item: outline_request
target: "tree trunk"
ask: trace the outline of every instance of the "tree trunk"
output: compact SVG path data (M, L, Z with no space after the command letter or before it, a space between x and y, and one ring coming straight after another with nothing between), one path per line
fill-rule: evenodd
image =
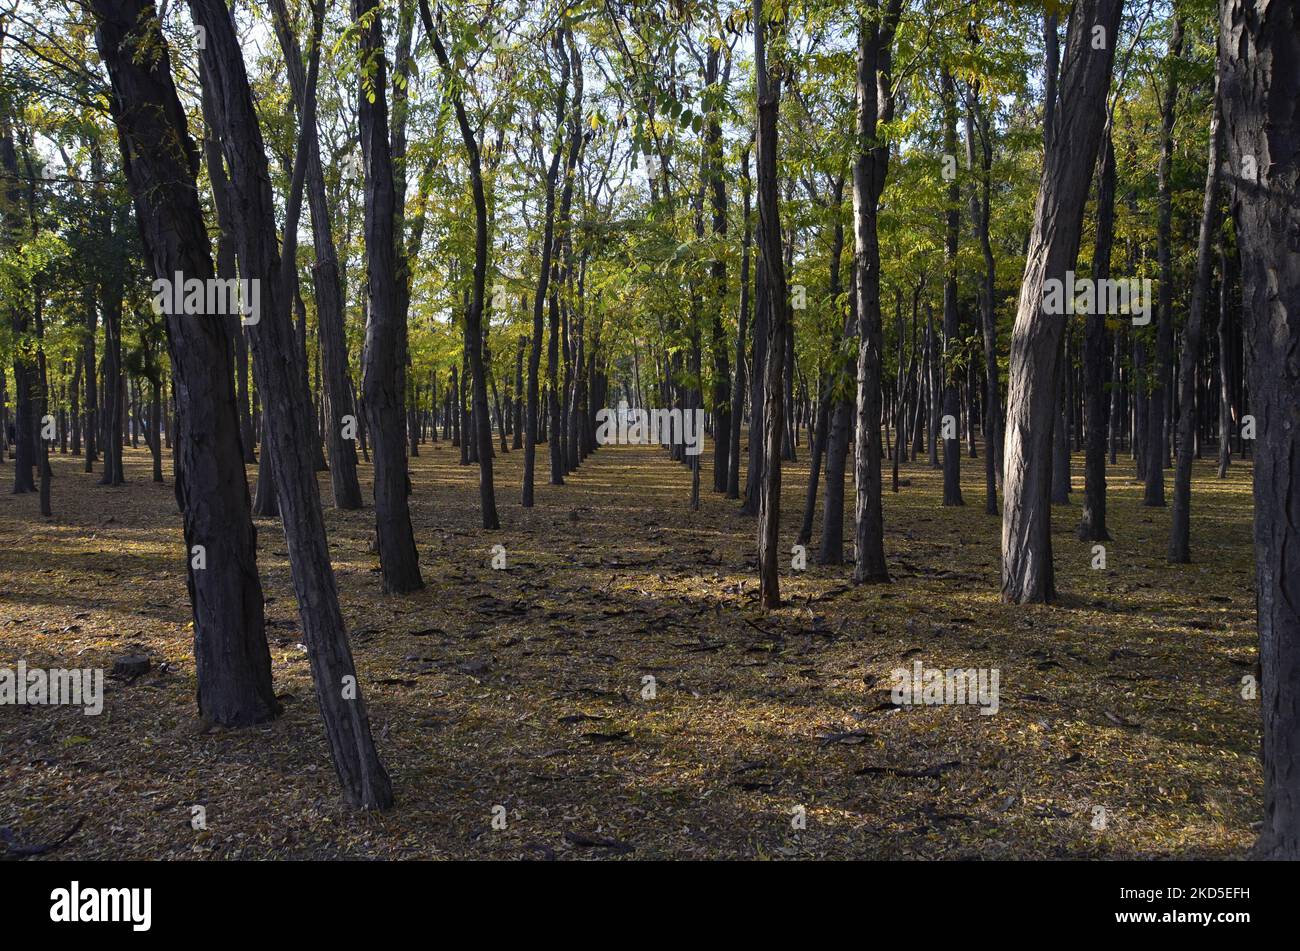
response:
M1158 178L1157 250L1159 274L1155 364L1153 371L1155 383L1149 392L1147 402L1148 418L1147 425L1144 506L1165 507L1164 478L1167 452L1166 437L1166 395L1170 393L1173 357L1173 276L1171 246L1171 230L1172 212L1170 172L1173 147L1173 129L1176 113L1177 85L1174 64L1181 56L1183 37L1183 21L1176 15L1173 20L1166 62L1167 76L1161 104L1161 127Z
M778 567L779 547L782 439L785 434L783 385L790 302L786 285L778 204L777 127L782 82L769 76L766 57L766 36L768 29L761 0L754 0L756 125L758 236L758 263L767 291L764 304L768 309L768 359L764 377L763 474L759 491L758 560L761 605L769 610L780 606Z
M1106 523L1106 445L1108 408L1106 403L1105 374L1107 355L1106 314L1099 304L1086 318L1084 346L1085 458L1085 487L1081 520L1076 533L1081 541L1106 541L1110 539ZM1115 157L1110 133L1107 129L1100 153L1097 195L1097 221L1091 277L1098 282L1109 278L1113 238L1115 179Z
M1300 859L1300 574L1295 565L1300 538L1295 509L1300 490L1300 376L1294 354L1300 335L1300 234L1293 203L1300 190L1300 128L1295 107L1300 98L1300 13L1294 4L1225 0L1220 7L1220 73L1223 119L1241 259L1245 337L1250 347L1250 408L1257 421L1254 488L1255 512L1256 586L1262 679L1263 749L1265 789L1264 820L1254 855L1272 859Z
M384 46L380 16L372 15L373 23L360 34L362 57L373 56L376 71L373 87L359 88L359 126L365 166L365 241L368 277L369 320L366 327L363 393L374 462L374 486L378 549L385 593L407 593L423 587L409 509L405 430L404 358L406 329L400 318L397 294L396 197L389 137ZM378 0L353 0L354 21L376 9Z
M1210 142L1197 249L1196 271L1188 317L1185 327L1179 377L1179 413L1177 430L1175 486L1168 560L1172 563L1190 562L1190 496L1196 420L1195 373L1200 357L1201 337L1213 266L1213 245L1218 227L1218 180L1221 155L1219 136L1219 114L1216 82L1209 133Z
M1059 107L1055 108L1051 144L1046 153L1013 333L1006 433L1002 541L1002 599L1015 603L1052 601L1056 594L1052 561L1050 495L1052 470L1051 443L1065 317L1044 312L1044 281L1062 280L1077 258L1083 212L1105 118L1105 108L1122 0L1078 0L1071 14L1067 37ZM1093 49L1092 40L1098 27L1104 36L1103 49Z
M1234 351L1230 330L1229 290L1231 285L1230 267L1236 254L1229 256L1225 242L1221 241L1219 251L1220 296L1217 335L1218 341L1219 414L1218 427L1218 457L1217 478L1222 479L1226 478L1231 459L1231 440L1233 417L1233 357Z
M320 353L323 369L326 410L326 440L333 498L336 507L346 510L360 509L364 503L358 480L356 442L343 436L348 416L355 421L356 411L349 383L342 280L334 240L319 146L315 89L308 90L308 78L303 72L301 50L291 27L285 0L272 0L273 22L286 61L291 93L300 107L299 117L305 154L306 194L311 215L315 259L313 274ZM318 59L319 39L314 38L312 58ZM313 12L322 1L314 0Z
M958 241L960 229L960 186L955 174L947 187L947 205L945 213L945 264L942 377L943 385L943 415L951 427L943 439L943 506L964 506L960 480L961 445L960 440L960 399L954 357L956 341L960 333L960 318L958 310L957 263ZM951 73L945 65L941 71L943 137L945 151L956 160L957 143L956 128L957 117L955 84Z
M393 802L390 782L375 749L338 599L313 462L315 431L306 378L294 361L283 359L295 346L287 289L276 247L275 216L263 141L232 17L224 0L189 0L195 22L206 29L207 43L201 57L220 95L214 102L233 189L245 214L234 223L244 275L260 282L262 307L259 321L250 325L249 336L259 391L263 394L268 441L283 517L283 524L300 619L333 762L348 802L355 807L386 810ZM362 96L363 141L376 135L384 125L382 93L376 95L375 114L366 116L366 96ZM378 16L362 39L363 48L383 48ZM373 139L367 151L371 167L379 164ZM364 16L367 0L356 0L353 13Z
M880 305L880 263L877 230L878 203L888 172L889 148L877 136L877 124L893 119L892 62L894 36L901 8L901 0L890 0L879 21L859 16L856 79L856 138L853 176L856 300L859 334L856 421L855 583L887 582L889 578L884 556L880 433L882 406L883 342Z
M165 323L178 408L176 495L183 514L187 584L193 611L199 713L208 721L227 726L243 726L271 719L280 711L271 683L271 662L264 631L263 596L256 565L256 542L240 448L231 363L231 321L169 314ZM185 129L185 116L173 86L170 63L152 2L144 0L95 0L92 8L98 22L97 45L112 82L111 112L117 127L124 168L149 262L155 275L170 280L178 272L201 280L213 276L208 241L195 183L198 154ZM149 58L138 56L144 48L155 52Z
M525 455L521 505L526 508L533 507L536 461L536 448L539 438L540 396L539 373L544 330L544 314L548 297L556 242L555 231L556 190L562 151L557 146L546 174L544 222L539 271L533 302L532 336L528 362L527 407L524 448ZM562 76L556 92L555 119L557 130L565 124L570 61L565 56L562 60ZM576 152L576 144L570 142L570 153Z
M743 208L742 217L743 235L736 354L736 370L732 401L727 498L740 499L741 436L744 420L744 400L747 391L745 373L746 336L751 298L751 244L753 232L751 212L750 148L747 143L742 152L741 160Z

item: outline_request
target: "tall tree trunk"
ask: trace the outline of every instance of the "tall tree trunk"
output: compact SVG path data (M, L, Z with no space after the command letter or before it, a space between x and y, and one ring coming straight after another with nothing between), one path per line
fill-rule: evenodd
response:
M220 95L215 101L218 122L233 189L245 214L234 223L244 275L260 282L261 317L249 330L256 379L266 407L268 446L276 479L299 615L333 762L348 802L355 807L386 810L393 802L391 784L375 749L338 598L313 462L316 435L306 377L294 363L283 359L295 346L287 290L289 283L277 254L275 216L264 145L232 17L225 0L189 0L195 22L206 29L207 44L201 55ZM363 95L363 142L383 125L381 93L376 95L375 115L367 116ZM363 49L383 48L378 16L362 39ZM364 16L367 0L356 0L353 13ZM376 150L372 140L367 153L373 160Z
M1157 248L1159 275L1155 364L1153 368L1154 384L1148 394L1147 449L1143 505L1162 508L1166 503L1163 472L1167 456L1166 433L1167 415L1166 397L1171 391L1173 357L1173 302L1171 169L1173 146L1173 127L1176 115L1177 89L1175 63L1182 56L1183 26L1181 18L1174 15L1166 62L1167 75L1161 103L1161 125L1158 176Z
M960 400L955 357L956 342L960 333L960 317L958 309L957 264L958 240L960 229L960 185L955 174L947 187L947 205L945 211L945 264L942 377L943 385L943 414L952 426L944 440L943 469L943 504L948 507L965 505L961 490L960 477L961 444L960 439ZM957 116L955 83L946 63L941 70L941 91L944 149L956 162L957 142L956 128Z
M1102 130L1122 0L1077 0L1070 17L1060 85L1061 95L1045 159L1013 333L1006 433L1002 541L1002 599L1010 602L1051 601L1056 597L1052 558L1050 496L1052 468L1051 445L1064 318L1044 311L1044 285L1047 280L1062 280L1077 258L1083 214ZM1094 48L1093 39L1101 30L1101 49Z
M722 315L727 289L726 261L719 255L711 265L712 292L709 298L712 313L710 342L713 360L713 384L710 411L714 416L714 433L713 490L724 493L728 490L732 419L729 364L726 338L723 330ZM712 212L712 234L721 246L725 246L727 231L727 198L723 170L722 133L718 112L712 112L709 118L705 143ZM705 85L711 87L719 82L719 47L710 45L705 70ZM725 88L730 70L729 65L721 81Z
M1085 458L1085 487L1081 518L1076 534L1083 541L1106 541L1110 539L1106 522L1106 445L1108 408L1106 403L1105 378L1108 349L1106 335L1106 315L1099 303L1086 318L1084 346ZM1092 278L1096 283L1110 278L1110 264L1113 241L1114 207L1116 177L1113 145L1108 127L1101 147L1098 171L1096 235L1092 263Z
M746 143L741 156L742 200L743 204L742 219L743 236L736 350L736 369L732 400L727 498L740 499L741 433L744 422L744 402L747 391L745 372L746 337L751 299L751 244L753 233L751 210L750 146Z
M984 360L985 386L982 429L985 445L985 496L986 514L998 516L997 488L1001 481L999 433L1001 429L1001 413L997 348L996 315L994 309L996 271L990 236L992 144L990 121L980 108L980 87L977 81L971 88L966 116L967 166L973 167L977 135L979 140L979 177L977 192L971 193L971 211L980 244L984 266L979 292L979 303Z
M264 631L263 594L256 567L256 541L239 443L230 353L233 321L168 315L165 322L178 407L176 496L183 514L187 581L194 619L194 645L200 714L209 721L226 726L241 726L269 720L280 712L271 682L271 662ZM136 209L138 224L153 274L170 281L177 272L202 280L213 276L208 241L195 184L198 154L185 128L185 116L173 86L170 62L153 3L146 0L94 0L92 8L98 23L96 42L112 82L111 112L118 131L123 167Z
M373 13L379 0L353 0L354 21L369 15L372 21L359 37L363 60L374 64L373 86L358 84L360 133L365 166L365 237L368 280L369 317L366 329L363 393L373 451L377 538L384 593L407 593L423 587L409 509L404 413L405 409L404 365L406 329L401 320L397 292L398 270L395 219L397 200L389 138L386 70L381 18Z
M1230 267L1236 255L1230 257L1225 242L1221 241L1219 251L1220 294L1217 335L1218 346L1219 417L1218 424L1218 457L1217 478L1222 479L1226 478L1231 459L1231 437L1233 418L1232 406L1233 390L1233 357L1234 351L1230 329L1230 294L1231 278Z
M1300 377L1294 354L1300 335L1300 237L1293 200L1300 191L1300 127L1295 106L1300 100L1300 13L1294 4L1248 0L1224 0L1220 7L1219 53L1222 113L1241 262L1245 335L1250 347L1250 408L1257 421L1254 488L1255 512L1256 586L1262 679L1263 751L1265 788L1264 819L1254 855L1272 859L1300 859L1300 575L1295 566L1300 536L1294 510L1300 489Z
M1199 361L1202 330L1212 276L1215 234L1218 229L1218 182L1221 154L1219 131L1218 81L1216 76L1209 135L1210 143L1198 239L1196 271L1188 317L1185 327L1179 377L1179 413L1177 431L1175 486L1168 560L1172 563L1190 562L1190 496L1197 410L1195 394L1195 371Z
M311 215L315 259L313 274L320 353L323 369L326 410L325 440L327 444L332 493L336 507L346 510L358 510L364 505L357 473L356 441L344 436L348 416L355 421L356 411L349 383L342 280L334 239L319 145L315 89L308 90L309 81L303 70L301 50L291 27L285 0L271 0L275 28L286 62L292 96L299 105L302 143L305 148L306 195ZM319 38L313 38L312 59L319 60ZM323 0L313 0L313 19Z
M856 299L859 334L856 421L855 583L886 582L889 578L884 555L881 462L881 435L883 351L880 298L880 262L877 229L878 202L888 173L889 148L877 135L877 125L893 119L892 62L894 37L901 9L901 0L889 0L882 14L874 0L870 6L880 15L869 21L864 15L858 18L855 151L853 175Z
M450 89L462 140L467 152L475 214L475 253L470 301L465 317L468 358L472 380L472 401L475 430L474 436L480 470L480 506L483 529L496 529L500 527L496 506L493 476L493 451L483 351L483 320L489 237L487 207L481 165L481 153L476 135L469 122L456 77L452 75L449 59L435 26L426 0L420 0L420 10L424 25Z
M782 441L785 434L783 385L790 304L786 282L778 204L777 128L781 90L781 79L769 76L766 55L768 25L761 0L754 0L756 125L758 240L759 267L766 287L765 305L768 309L768 359L764 378L763 473L759 494L758 557L761 605L769 610L781 605L778 576Z
M540 397L539 372L544 329L544 315L548 297L556 242L555 227L556 190L561 158L561 148L557 145L546 174L542 240L538 278L533 300L532 334L528 364L527 397L527 414L525 429L522 507L533 507L536 461L536 448L539 438ZM556 89L555 116L557 131L565 126L570 60L563 56L561 80ZM576 157L576 144L570 141L569 152Z

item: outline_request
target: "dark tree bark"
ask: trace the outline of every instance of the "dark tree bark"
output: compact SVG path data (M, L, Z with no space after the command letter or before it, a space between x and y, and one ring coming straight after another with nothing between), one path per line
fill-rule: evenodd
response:
M761 605L769 610L780 606L780 596L778 575L782 440L785 433L783 384L790 305L786 283L778 205L777 124L781 94L781 79L769 76L766 55L768 25L761 0L754 0L756 125L758 236L758 260L766 292L764 304L769 314L767 365L764 378L765 399L763 429L763 472L759 493L758 554Z
M404 357L406 350L406 327L401 320L397 289L398 271L395 227L396 197L388 124L386 69L381 17L372 14L370 26L360 33L361 55L374 86L358 83L360 133L365 166L365 237L368 278L369 319L366 328L363 394L373 452L377 537L384 593L407 593L423 587L409 511L405 429ZM379 0L353 0L354 21L374 11Z
M743 204L742 219L743 233L736 355L736 370L732 401L727 498L740 499L741 433L744 422L744 402L747 391L745 372L746 337L751 299L751 246L753 231L751 220L751 205L750 148L748 143L742 151L741 161L742 200Z
M1078 0L1071 13L1060 85L1061 91L1041 180L1013 334L1006 434L1002 539L1002 598L1013 603L1052 601L1055 596L1050 527L1051 443L1065 318L1043 311L1045 280L1062 280L1077 258L1083 213L1102 130L1122 0ZM1103 49L1092 48L1095 26L1104 30Z
M22 494L36 491L34 469L38 462L37 437L38 422L35 412L36 369L25 347L15 347L13 359L15 407L15 458L13 494ZM6 246L16 247L22 239L23 231L17 157L11 120L7 109L0 105L0 166L7 180L3 240ZM11 330L15 341L21 341L28 331L30 318L22 300L7 300L5 304L10 313Z
M1085 488L1081 519L1076 534L1083 541L1106 541L1110 539L1106 523L1106 443L1108 416L1105 389L1106 362L1108 354L1104 311L1099 305L1086 319L1084 346L1085 456ZM1098 172L1096 235L1092 263L1092 278L1099 282L1109 278L1113 236L1116 177L1113 145L1108 128L1101 147Z
M285 0L272 0L273 22L286 63L292 96L300 106L299 118L305 155L306 195L311 215L315 261L313 273L321 361L323 368L326 414L326 439L334 505L343 510L361 509L363 501L357 474L356 441L343 437L346 418L357 416L350 388L341 273L336 251L320 153L316 111L315 81L304 74L298 41L291 28ZM313 22L323 15L323 0L313 0ZM313 37L312 60L319 60L319 38Z
M96 354L97 334L96 329L98 313L93 284L87 282L82 289L82 307L85 313L85 339L82 357L85 389L86 393L84 431L85 444L84 471L88 473L93 472L93 465L98 459L98 437L99 419L97 365Z
M722 314L727 288L726 262L720 256L711 265L712 292L709 298L712 313L710 342L713 360L713 384L710 411L714 416L714 433L713 489L716 493L728 490L732 419L729 364L726 339L723 329ZM725 243L727 232L727 197L723 172L722 131L718 113L710 114L704 146L706 150L712 214L712 233L720 245ZM719 82L719 46L710 46L706 62L705 85L712 86ZM727 84L730 72L730 59L721 79L723 86Z
M393 802L391 784L375 749L337 594L314 467L316 433L306 378L295 362L284 358L295 346L287 289L276 247L275 212L264 145L232 17L225 0L189 0L195 22L206 29L207 43L201 55L219 96L213 98L233 191L244 214L234 224L243 274L260 282L261 318L249 330L254 369L266 409L268 446L275 474L299 615L333 762L349 805L369 809L387 809ZM378 17L367 42L380 41Z
M843 480L847 443L847 396L848 384L843 340L847 336L851 337L853 325L850 317L839 335L834 337L831 349L831 364L818 402L811 469L799 542L804 545L810 540L815 511L818 475L825 454L826 478L823 532L830 528L831 519L836 522L832 544L842 557ZM834 222L830 252L830 267L828 294L831 301L838 304L842 288L841 270L845 236L842 212L845 177L839 174L832 182L830 209ZM839 429L835 428L834 419L841 416ZM842 440L842 445L832 442L837 436ZM818 563L829 564L819 556ZM830 498L831 494L837 495L833 503Z
M1183 350L1179 371L1179 414L1177 428L1175 486L1168 560L1172 563L1190 562L1190 497L1197 411L1195 373L1200 357L1201 336L1212 276L1215 234L1218 228L1218 181L1221 159L1217 76L1209 133L1210 145L1198 238L1196 271L1188 317L1184 330Z
M984 360L985 384L983 426L985 449L986 514L998 515L997 488L1001 480L1000 457L1001 406L997 354L996 316L994 309L996 271L990 236L991 199L992 137L989 118L980 109L980 87L978 82L971 86L966 116L967 164L973 167L977 135L979 143L979 177L977 190L972 192L971 211L981 249L984 266L979 292L979 303Z
M945 265L942 374L943 386L943 414L953 422L951 433L944 439L943 470L943 504L948 507L965 505L961 490L960 477L961 446L960 441L960 396L954 361L955 343L960 333L960 316L958 311L957 256L960 227L960 185L955 175L947 187L947 206L945 210ZM957 144L956 126L957 118L955 82L949 69L944 65L941 71L941 91L944 149L956 162Z
M883 365L883 338L880 301L880 264L877 228L878 203L888 174L889 146L877 136L877 123L888 123L893 117L892 63L894 38L901 10L901 0L888 0L883 12L876 0L872 0L873 18L858 17L856 88L856 138L853 174L856 304L859 332L856 421L855 583L887 582L889 577L884 555L881 464L881 432Z
M1231 275L1230 268L1235 257L1228 254L1226 242L1221 242L1219 252L1220 295L1217 333L1218 351L1219 416L1218 423L1218 457L1217 478L1225 479L1231 460L1231 429L1233 421L1233 357L1234 351L1230 328L1230 297Z
M1167 454L1166 433L1166 395L1170 392L1173 360L1173 303L1171 170L1173 143L1173 127L1176 114L1177 86L1174 63L1182 55L1183 23L1176 15L1173 20L1166 65L1168 71L1161 104L1161 125L1158 176L1157 249L1159 275L1155 363L1152 374L1155 383L1148 392L1145 483L1143 505L1155 507L1166 506L1163 471Z
M489 237L487 207L482 172L481 152L477 137L469 122L461 93L455 83L450 62L432 18L427 0L420 0L420 10L425 29L449 86L461 137L467 152L475 214L475 254L471 295L465 318L468 358L472 379L472 401L476 443L480 473L480 503L482 522L484 529L496 529L500 527L496 506L493 477L493 452L483 352L483 320ZM572 55L577 59L576 46Z
M539 403L539 376L544 327L544 314L549 291L556 242L555 229L556 190L561 158L561 148L557 145L546 174L543 234L538 279L533 301L532 336L528 362L527 403L524 450L525 454L522 493L522 506L533 507L540 408ZM557 131L565 126L570 62L567 56L561 58L561 80L556 89L555 119ZM570 142L569 151L576 162L576 143Z
M577 47L570 30L566 29L555 47L562 58L567 53L569 61L564 73L571 79L574 95L567 121L569 148L565 163L565 177L557 212L556 248L553 253L553 266L556 270L549 289L548 313L550 334L548 342L548 404L550 411L549 442L551 465L551 484L563 484L563 477L569 470L569 431L567 419L569 384L572 367L567 340L568 304L561 306L559 292L560 286L570 286L572 278L572 205L578 167L584 142L582 114L583 102L583 85L582 66ZM561 313L563 308L564 350L560 350ZM564 374L560 372L560 355L564 356Z
M1252 0L1224 0L1220 7L1220 87L1233 209L1240 248L1245 335L1250 351L1250 408L1257 421L1254 474L1256 579L1263 709L1264 819L1254 854L1262 859L1300 859L1300 575L1295 560L1300 549L1300 528L1294 516L1300 489L1300 373L1294 354L1300 337L1300 228L1294 202L1300 190L1300 16L1295 4Z
M183 514L187 584L192 605L199 713L207 720L227 726L242 726L271 719L280 711L271 683L271 662L265 637L262 590L256 568L256 542L240 448L231 369L231 321L169 314L166 329L177 402L176 495ZM208 241L195 183L199 155L185 128L185 116L172 83L170 62L152 3L145 0L95 0L92 8L98 24L96 42L112 83L111 111L118 130L124 172L135 204L140 231L153 274L170 280L177 271L202 280L213 276ZM155 56L140 56L140 49L155 50Z

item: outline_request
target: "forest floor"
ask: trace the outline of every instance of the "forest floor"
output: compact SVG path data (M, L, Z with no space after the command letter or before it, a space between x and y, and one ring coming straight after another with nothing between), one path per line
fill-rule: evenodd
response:
M851 586L851 567L817 567L815 531L806 572L781 571L785 608L764 614L756 607L755 521L709 489L711 448L703 454L701 510L688 512L690 472L656 447L603 447L559 488L539 480L535 509L520 509L521 451L495 460L501 532L478 529L477 472L447 442L424 445L412 463L412 509L426 590L409 597L380 595L372 511L326 511L342 603L379 750L394 783L396 808L382 815L352 813L343 806L321 728L278 521L259 518L259 555L281 719L249 730L212 730L198 720L182 536L172 485L151 483L147 449L126 451L127 486L101 488L73 456L53 456L53 519L39 518L36 495L9 496L12 462L0 470L0 666L106 667L122 654L149 654L153 669L132 681L110 678L102 716L67 707L0 706L0 846L50 844L81 825L49 858L863 858L1244 857L1261 811L1258 700L1243 698L1242 678L1256 673L1250 465L1235 461L1226 482L1198 461L1193 492L1193 565L1165 564L1170 509L1143 508L1131 464L1111 468L1107 568L1093 570L1091 545L1074 539L1083 482L1076 454L1074 503L1054 510L1058 605L1009 607L998 602L1000 520L983 514L983 460L962 459L966 508L942 508L940 474L922 462L902 466L903 488L884 500L890 586ZM894 706L889 672L914 665L998 669L1000 698L995 716L968 705ZM784 478L782 549L788 553L802 516L807 446ZM492 545L506 547L507 568L491 568ZM207 830L192 828L192 805L205 806Z

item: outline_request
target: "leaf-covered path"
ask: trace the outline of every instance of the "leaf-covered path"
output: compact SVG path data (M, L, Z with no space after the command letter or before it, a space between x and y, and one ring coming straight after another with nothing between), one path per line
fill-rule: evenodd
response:
M120 655L149 654L152 669L131 681L112 677L102 716L67 708L0 706L0 822L10 843L45 844L82 825L51 857L101 858L426 857L558 858L615 857L1240 857L1253 840L1260 793L1258 701L1242 697L1242 678L1256 674L1248 464L1234 466L1226 483L1198 464L1193 492L1193 565L1164 564L1169 511L1144 508L1130 467L1112 469L1107 569L1092 570L1090 545L1073 538L1078 503L1055 510L1059 606L1002 606L997 597L999 523L976 506L941 508L941 474L921 464L904 467L901 493L885 496L886 543L894 584L854 589L848 567L782 571L783 609L763 615L756 606L754 525L733 503L711 493L706 450L701 511L688 513L690 472L657 448L603 447L562 488L539 483L536 509L518 507L522 452L497 456L503 530L488 534L477 528L477 467L459 467L459 452L444 441L412 458L413 516L427 590L406 598L380 596L371 512L326 511L340 592L380 751L394 782L398 806L388 815L355 814L343 808L322 734L278 523L257 521L274 677L286 711L277 722L239 732L207 729L198 719L181 535L172 486L149 483L148 452L126 450L127 487L100 488L74 458L54 456L54 520L39 519L36 496L0 496L0 666L107 667ZM889 672L914 665L999 669L999 712L984 717L975 706L894 706ZM785 480L783 549L788 552L800 522L806 464ZM967 465L967 499L979 499L981 466ZM506 569L491 568L494 544L505 546ZM193 806L204 806L207 830L193 828Z

